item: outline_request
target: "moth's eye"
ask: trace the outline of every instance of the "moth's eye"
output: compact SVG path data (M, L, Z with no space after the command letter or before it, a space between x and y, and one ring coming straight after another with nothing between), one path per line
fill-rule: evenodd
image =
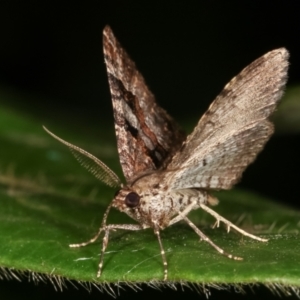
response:
M140 196L138 194L134 192L130 192L129 195L128 193L125 199L125 203L128 207L133 208L139 205L140 200Z

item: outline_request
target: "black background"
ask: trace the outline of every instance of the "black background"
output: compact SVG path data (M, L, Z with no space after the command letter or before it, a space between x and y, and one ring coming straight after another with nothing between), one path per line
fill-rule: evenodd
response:
M289 77L289 85L298 84L300 77L300 1L172 1L98 1L0 1L0 85L11 90L33 96L23 101L9 103L41 119L63 123L80 134L88 134L90 128L94 128L107 121L113 133L113 121L111 105L102 49L102 30L106 24L110 25L119 40L138 66L159 103L177 119L190 124L196 123L201 115L227 82L249 63L266 52L279 47L286 47L291 53ZM274 136L255 164L248 167L240 186L251 189L299 209L299 190L300 140L298 135ZM48 297L68 297L68 295L54 294ZM179 293L171 293L172 297L180 297ZM32 292L32 286L28 286L28 290ZM131 293L126 295L132 297Z

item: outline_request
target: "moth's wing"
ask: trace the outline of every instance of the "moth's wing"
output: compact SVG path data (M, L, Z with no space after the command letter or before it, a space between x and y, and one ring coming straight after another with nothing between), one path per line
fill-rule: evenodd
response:
M57 140L68 147L74 156L80 163L83 166L89 171L98 179L109 186L114 187L121 187L121 182L117 175L108 167L100 160L91 154L77 146L74 145L60 138L50 131L43 125L44 130L50 135Z
M171 189L178 189L195 187L213 189L229 189L238 181L246 167L253 161L273 132L273 126L267 119L274 110L283 93L287 78L288 58L287 49L281 48L269 52L252 63L228 83L203 116L193 131L188 137L181 150L175 154L167 169L171 171L166 173L166 179Z
M135 64L121 46L114 36L108 25L104 30L103 35L103 40L104 54L111 94L115 121L115 126L119 156L125 178L129 181L139 174L148 171L157 169L166 164L167 158L172 156L178 150L185 138L185 134L180 129L173 119L162 108L158 106L153 95L148 88L142 76L136 68Z

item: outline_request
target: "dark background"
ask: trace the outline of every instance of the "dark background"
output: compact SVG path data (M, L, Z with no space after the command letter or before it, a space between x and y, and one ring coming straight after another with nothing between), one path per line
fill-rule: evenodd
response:
M286 47L291 53L289 77L289 85L299 84L300 76L300 1L226 1L222 0L216 1L103 1L0 1L0 87L25 95L27 100L13 101L9 104L29 113L40 119L42 124L46 120L61 123L82 135L89 133L89 128L95 128L106 121L113 135L113 120L110 98L102 49L102 31L105 25L109 24L119 40L138 66L159 103L177 119L185 124L195 124L210 103L228 81L250 62L269 51L279 47ZM299 187L300 143L299 134L274 135L256 163L248 168L240 186L254 190L299 209Z

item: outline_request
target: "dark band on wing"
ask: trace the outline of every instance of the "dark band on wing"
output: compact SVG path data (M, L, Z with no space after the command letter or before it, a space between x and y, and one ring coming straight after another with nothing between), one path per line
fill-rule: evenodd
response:
M125 101L130 109L130 111L124 109L122 117L121 115L115 116L116 122L123 118L123 122L126 130L134 139L138 140L139 144L144 148L144 153L150 157L155 167L159 168L164 160L168 155L169 152L159 143L156 136L146 123L146 119L143 111L136 96L125 88L121 80L108 73L108 77L113 94L115 100L120 101ZM137 128L130 123L129 118L130 115L134 115L138 120L140 128ZM148 139L151 143L152 147L150 148L146 146L144 139ZM115 114L119 113L115 109ZM117 124L121 126L123 124Z
M164 169L181 146L186 137L185 133L181 130L175 121L156 103L155 98L147 86L143 77L137 69L135 64L116 39L109 27L106 27L103 34L104 55L112 97L119 156L124 175L129 182L136 174L158 169Z

